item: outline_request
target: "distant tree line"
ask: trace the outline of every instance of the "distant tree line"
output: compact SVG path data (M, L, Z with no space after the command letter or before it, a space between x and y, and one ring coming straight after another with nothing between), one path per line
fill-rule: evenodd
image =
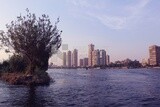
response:
M139 61L135 60L133 61L129 59L125 59L127 60L119 61L115 61L115 63L112 63L108 66L111 67L116 67L123 68L121 67L134 68L138 68L142 67L141 63Z

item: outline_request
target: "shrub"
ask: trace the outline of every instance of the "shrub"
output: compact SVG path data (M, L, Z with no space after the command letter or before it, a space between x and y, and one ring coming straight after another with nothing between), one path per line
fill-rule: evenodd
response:
M10 56L9 63L10 72L24 72L26 68L27 64L25 58L19 55L13 55L11 58Z
M1 72L10 72L10 65L8 60L5 61L4 60L1 66Z

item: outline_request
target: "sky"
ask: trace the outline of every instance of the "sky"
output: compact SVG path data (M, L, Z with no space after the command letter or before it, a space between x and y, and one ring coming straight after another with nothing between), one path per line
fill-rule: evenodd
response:
M58 24L58 28L63 31L62 36L61 34L62 40L62 44L67 44L69 50L73 50L76 47L79 51L79 58L87 57L88 49L88 44L93 43L96 49L105 49L110 56L112 61L121 60L128 58L132 59L132 60L136 59L140 61L145 58L148 58L148 47L152 45L160 45L160 16L159 12L160 8L160 0L97 0L37 0L0 0L1 5L0 8L0 30L6 30L5 25L13 20L15 20L17 16L21 14L24 15L26 14L25 8L29 8L30 12L34 13L38 16L44 14L48 14L53 24L54 24L57 18L60 17L60 23ZM50 60L56 64L60 64L61 58L57 59L57 55L55 55ZM0 60L7 58L7 56L1 49L0 54Z

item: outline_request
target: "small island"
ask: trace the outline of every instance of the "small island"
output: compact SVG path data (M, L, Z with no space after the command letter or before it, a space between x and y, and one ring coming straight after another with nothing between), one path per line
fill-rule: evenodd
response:
M40 17L37 18L35 14L30 13L28 9L26 9L27 14L24 16L21 15L17 17L17 20L11 22L10 24L6 25L7 30L5 33L2 29L0 32L0 43L1 49L4 49L6 53L11 53L12 56L7 60L3 62L0 66L0 79L14 85L48 85L52 80L46 71L48 70L48 61L51 56L55 53L57 52L61 45L61 33L63 32L57 29L57 25L59 21L59 17L57 20L55 24L56 25L52 25L50 20L48 16L44 14Z

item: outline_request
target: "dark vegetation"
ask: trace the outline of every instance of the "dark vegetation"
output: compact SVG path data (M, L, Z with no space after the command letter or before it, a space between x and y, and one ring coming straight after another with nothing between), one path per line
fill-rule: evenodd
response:
M24 73L27 67L27 62L22 56L16 55L14 55L10 57L9 60L6 60L2 62L4 63L0 63L0 72L3 73L11 73L15 72L20 73Z
M125 59L127 60L119 61L114 62L116 63L112 63L108 66L111 67L116 67L123 68L121 67L132 68L138 68L142 67L141 63L139 61L135 60L133 61L129 59Z

